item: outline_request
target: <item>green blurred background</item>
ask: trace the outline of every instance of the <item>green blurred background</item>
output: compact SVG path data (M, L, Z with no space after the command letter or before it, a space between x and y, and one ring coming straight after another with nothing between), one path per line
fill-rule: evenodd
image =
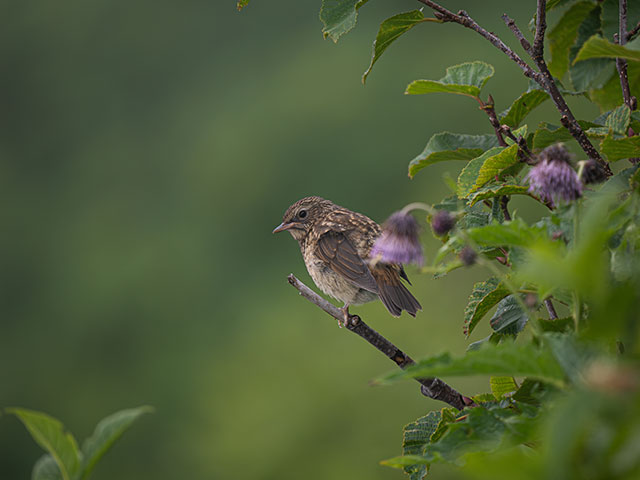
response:
M337 45L322 39L317 2L255 0L240 14L233 0L137 1L78 0L1 2L0 151L1 243L0 406L21 406L44 411L62 420L81 441L100 418L119 409L150 403L157 411L137 424L96 468L94 479L298 479L401 479L403 473L378 465L379 460L400 454L403 425L442 405L422 397L415 383L371 388L369 381L395 367L385 357L298 296L285 280L290 271L309 281L296 244L288 235L271 235L287 206L304 195L319 194L380 221L409 201L436 202L448 193L441 177L447 169L457 176L460 164L437 165L408 180L406 166L435 132L488 133L489 123L470 98L445 96L403 97L404 86L415 78L441 78L449 65L481 58L495 65L498 73L486 86L501 111L527 84L517 68L480 37L455 25L423 24L394 44L376 66L365 88L360 82L379 23L389 15L419 7L416 1L371 2L361 10L358 27ZM369 323L416 358L449 350L458 355L487 332L479 329L469 341L462 336L463 309L472 284L488 275L477 266L436 281L409 268L414 292L426 309L416 318L391 318L379 302L356 309ZM0 478L25 479L41 452L15 417L0 418ZM453 9L466 8L478 21L515 45L499 17L506 10L525 28L535 2L442 2ZM466 395L488 389L485 379L450 379ZM426 231L425 248L431 259L439 244ZM453 478L454 473L437 465L432 478ZM548 104L529 123L549 115L558 118ZM526 199L514 204L526 214L530 206Z

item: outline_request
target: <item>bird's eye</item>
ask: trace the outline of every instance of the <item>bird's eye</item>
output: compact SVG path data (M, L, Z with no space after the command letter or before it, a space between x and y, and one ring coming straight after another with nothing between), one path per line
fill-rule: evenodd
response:
M307 212L306 210L302 210L298 213L298 217L301 219L303 219L307 216Z

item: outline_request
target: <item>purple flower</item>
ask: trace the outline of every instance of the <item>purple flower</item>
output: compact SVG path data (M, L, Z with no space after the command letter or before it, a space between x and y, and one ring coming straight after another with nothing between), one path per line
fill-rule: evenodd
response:
M446 234L451 231L455 224L455 218L448 211L444 210L440 210L433 216L431 224L433 231L437 236L442 236Z
M569 162L569 154L562 144L557 144L546 148L539 155L539 162L530 170L525 179L529 181L529 192L539 195L542 200L549 203L554 207L560 199L561 200L568 203L580 197L582 193L582 184L576 172L571 166Z
M470 266L476 263L477 255L475 251L470 246L466 246L459 252L459 257L462 262L465 266Z
M606 180L607 176L605 170L599 163L594 160L587 160L579 163L583 165L581 179L585 185L589 184L600 183Z
M383 225L383 230L381 235L376 241L371 251L370 256L375 259L377 257L382 261L386 263L394 263L403 264L414 263L420 265L423 263L422 247L419 240L418 233L419 228L415 219L412 215L400 211L394 213L387 219Z

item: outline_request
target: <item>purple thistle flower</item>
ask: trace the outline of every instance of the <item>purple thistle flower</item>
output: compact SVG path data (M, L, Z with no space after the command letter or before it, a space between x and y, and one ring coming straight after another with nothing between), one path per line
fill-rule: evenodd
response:
M571 166L569 162L569 154L562 144L557 144L546 148L539 155L539 161L529 172L525 178L529 183L529 192L539 195L542 200L549 203L553 206L560 200L568 203L580 197L582 193L582 184L576 172Z
M412 215L400 211L392 214L384 223L382 233L375 243L371 251L370 256L375 259L377 256L382 262L389 263L405 264L412 263L422 265L423 261L422 247L418 235L419 228L415 219Z
M446 234L454 228L455 222L455 217L445 210L439 210L432 218L431 225L433 232L438 236L442 236Z
M579 163L584 165L582 171L581 179L585 185L589 184L600 183L606 180L607 177L603 167L599 163L594 160L590 159Z
M477 258L477 254L470 246L466 246L459 252L459 257L462 262L465 266L470 266L476 263Z

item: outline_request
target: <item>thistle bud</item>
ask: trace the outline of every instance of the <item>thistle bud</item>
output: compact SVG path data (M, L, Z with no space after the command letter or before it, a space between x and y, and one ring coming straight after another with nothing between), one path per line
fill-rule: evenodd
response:
M477 254L470 246L466 246L459 252L459 257L462 262L465 266L470 266L475 264L477 258Z
M432 218L431 225L433 232L438 236L443 236L453 229L455 222L455 217L445 210L439 210Z

